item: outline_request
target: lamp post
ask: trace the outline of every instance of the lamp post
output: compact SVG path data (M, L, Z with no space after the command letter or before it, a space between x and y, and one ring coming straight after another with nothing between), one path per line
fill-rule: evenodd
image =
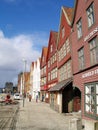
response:
M26 81L25 76L26 68L26 64L27 62L24 58L23 60L24 64L23 77L23 91L22 89L23 93L23 106L24 108L25 98L25 86L26 82L25 84Z

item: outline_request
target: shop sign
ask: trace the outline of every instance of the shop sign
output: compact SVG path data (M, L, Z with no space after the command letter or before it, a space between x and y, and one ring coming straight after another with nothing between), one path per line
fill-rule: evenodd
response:
M92 71L90 71L86 73L82 74L82 78L91 77L89 76L97 75L98 73L98 69Z
M98 27L95 28L95 29L84 38L84 42L85 42L92 36L97 32L98 32Z

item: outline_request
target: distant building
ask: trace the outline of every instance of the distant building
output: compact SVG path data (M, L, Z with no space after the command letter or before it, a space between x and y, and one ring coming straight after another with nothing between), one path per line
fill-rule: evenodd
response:
M30 89L29 94L33 94L33 76L34 66L34 62L32 62L30 66L30 78L29 85Z
M55 77L57 82L55 82L54 86L49 89L50 93L50 100L51 98L50 106L59 112L66 112L64 113L72 112L73 110L73 94L72 77L72 67L71 50L71 38L70 40L71 27L72 13L73 9L68 7L62 7L61 10L60 23L58 35L56 42L57 41L56 43L55 43L57 47L56 49L57 51L57 61L55 62L56 64L57 77ZM52 62L51 66L52 64L51 68L53 68L54 64ZM53 49L54 51L54 48Z
M3 91L3 88L0 88L0 93L4 92Z
M18 86L17 90L22 96L22 91L23 79L23 74L22 71L19 75L18 73Z
M40 76L40 99L44 101L49 102L48 88L47 83L47 64L46 60L47 58L47 54L48 48L47 47L43 47L42 50L41 58L40 67L40 73L41 71ZM43 98L44 96L44 100Z
M31 94L33 99L37 98L36 97L36 95L40 96L40 58L38 58L37 61L35 61L32 65L34 66L31 66L30 75L30 94Z
M25 87L24 85L25 88L24 89L26 94L29 93L30 89L30 84L29 86L30 78L30 72L25 72L24 75L24 79L25 85L24 83Z
M12 93L13 91L13 83L11 82L6 82L5 84L5 88L4 88L6 93Z
M58 81L57 68L57 42L58 32L52 31L50 31L49 39L48 44L47 60L47 81L48 89L50 89L56 85ZM51 94L48 90L49 94L49 98L50 106L53 107L54 107L54 93L51 92Z

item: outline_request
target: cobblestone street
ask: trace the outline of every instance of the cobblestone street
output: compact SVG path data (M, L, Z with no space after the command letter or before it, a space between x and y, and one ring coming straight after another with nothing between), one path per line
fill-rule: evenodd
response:
M20 103L20 107L17 120L16 126L16 130L69 130L69 122L72 117L73 119L73 116L71 114L66 116L65 114L61 114L55 111L50 108L49 104L43 103L45 102L39 102L37 103L34 101L29 102L26 98L24 105L24 108L23 106L23 102L21 99Z
M1 105L0 103L0 130L15 130L17 117L18 109L19 109L18 105Z

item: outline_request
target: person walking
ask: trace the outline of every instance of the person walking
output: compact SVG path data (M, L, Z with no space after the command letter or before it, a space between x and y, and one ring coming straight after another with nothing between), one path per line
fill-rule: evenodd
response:
M38 102L38 95L36 95L36 102Z
M30 93L29 96L29 102L31 102L32 97Z
M42 95L42 103L44 100L44 95Z

